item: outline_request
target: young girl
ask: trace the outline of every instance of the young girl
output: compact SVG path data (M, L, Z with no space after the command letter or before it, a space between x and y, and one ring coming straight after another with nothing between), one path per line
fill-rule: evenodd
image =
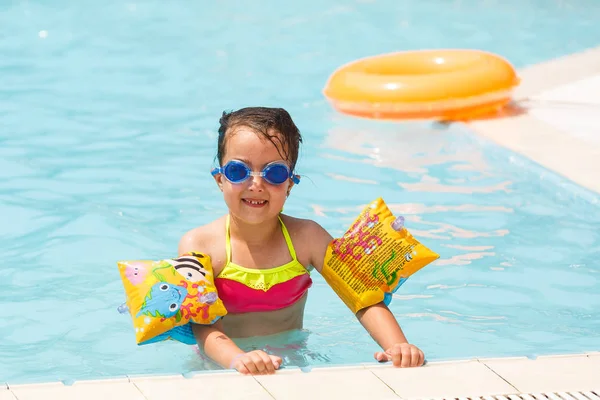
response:
M280 108L253 107L223 114L220 123L217 152L219 166L212 173L229 209L228 214L208 224L189 231L180 239L179 254L199 250L211 256L218 293L228 311L228 315L211 326L193 325L194 333L200 347L208 357L225 368L234 368L243 374L272 374L281 365L281 358L259 350L244 352L230 339L266 335L302 328L307 292L312 283L308 268L312 267L321 273L327 247L333 237L314 221L296 218L280 213L293 187L300 179L294 172L302 139L298 129L287 112ZM384 351L376 352L375 359L381 362L392 361L394 366L405 367L421 366L424 361L423 351L408 342L392 313L382 302L360 311L355 316Z

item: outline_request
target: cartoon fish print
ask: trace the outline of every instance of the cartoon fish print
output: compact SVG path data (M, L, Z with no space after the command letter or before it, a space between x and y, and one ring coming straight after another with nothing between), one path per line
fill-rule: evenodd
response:
M133 263L128 263L125 267L124 276L134 285L138 285L142 283L145 279L148 273L148 269L146 268L146 264L139 262L135 262Z
M146 297L141 309L136 317L143 315L154 317L169 318L177 315L179 320L180 316L179 311L182 303L188 293L186 288L164 282L158 282L152 286Z
M204 258L203 254L195 253L194 256L186 255L173 259L165 260L170 263L171 263L176 270L187 280L194 283L200 282L204 282L208 284L211 282L207 277L211 277L211 272L207 270L198 258Z

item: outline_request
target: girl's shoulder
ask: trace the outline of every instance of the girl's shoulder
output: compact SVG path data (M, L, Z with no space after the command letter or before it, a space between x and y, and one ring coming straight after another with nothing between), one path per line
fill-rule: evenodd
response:
M327 247L333 238L320 224L313 220L307 219L297 218L282 214L281 218L287 229L298 254L312 265L316 267L320 270L321 263Z
M310 236L313 234L320 232L324 232L325 230L322 226L315 221L310 219L299 218L284 214L280 214L281 219L290 233L290 235L294 234L304 236Z
M311 231L315 229L319 225L314 221L309 219L299 218L284 214L279 214L282 221L289 233L292 237L296 236L297 237L309 236Z
M182 236L179 242L178 252L181 254L193 251L197 251L210 252L210 249L214 247L216 242L224 238L225 215L207 224L191 229Z

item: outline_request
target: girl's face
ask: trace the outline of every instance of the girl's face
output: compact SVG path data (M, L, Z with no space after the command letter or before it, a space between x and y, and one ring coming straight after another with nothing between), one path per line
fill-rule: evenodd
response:
M224 199L232 215L238 219L251 224L257 224L274 217L280 213L293 184L290 178L280 185L269 184L263 177L253 176L241 183L230 183L223 174L216 174L215 179L224 195ZM268 164L274 162L284 162L289 166L287 160L282 159L279 151L271 141L261 136L248 128L242 126L237 128L232 132L227 133L225 148L222 162L222 166L233 160L243 161L253 172L260 172Z

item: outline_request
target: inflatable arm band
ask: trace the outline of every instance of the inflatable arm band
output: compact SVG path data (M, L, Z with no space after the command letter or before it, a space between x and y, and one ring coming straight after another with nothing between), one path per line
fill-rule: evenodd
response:
M190 323L210 325L228 313L219 297L215 287L211 259L207 254L192 252L176 258L157 261L147 260L119 261L118 266L126 296L126 305L133 321L137 344L140 345L172 339L188 344L196 344Z
M323 277L354 314L362 309L382 302L389 306L393 294L410 276L439 257L439 255L427 248L414 238L407 229L401 226L401 217L397 220L382 199L378 199L366 206L358 217L342 237L332 240L327 249L322 272Z

